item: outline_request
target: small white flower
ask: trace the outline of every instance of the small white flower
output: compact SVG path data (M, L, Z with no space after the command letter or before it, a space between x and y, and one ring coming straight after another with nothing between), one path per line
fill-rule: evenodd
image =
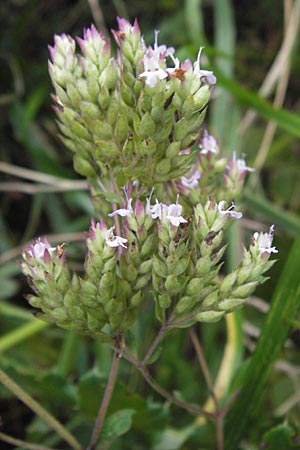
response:
M113 217L116 215L120 215L121 217L125 217L131 215L133 212L132 205L131 207L132 199L131 197L127 202L126 208L121 208L112 212L113 213L108 214L109 217Z
M146 209L146 213L151 216L152 220L153 219L159 218L161 220L167 211L168 208L167 205L163 204L164 203L159 203L157 199L155 205L150 205L151 195L148 199L147 197Z
M152 191L150 196L147 200L146 207L146 213L153 219L159 218L161 220L166 219L170 221L173 226L179 226L179 224L187 222L188 221L181 216L182 210L182 206L178 204L178 194L177 197L176 204L172 204L168 206L162 203L159 203L157 199L155 205L150 204L151 199Z
M176 204L172 204L168 206L166 218L167 219L171 222L172 225L178 227L180 223L185 223L188 221L181 216L182 210L182 206L178 204L178 195L177 198Z
M269 233L261 233L255 232L253 236L253 237L257 244L260 252L262 254L267 253L269 254L274 253L278 253L278 251L275 246L271 247L273 239L274 228L273 224L270 228Z
M119 236L115 236L113 232L113 231L115 227L114 226L109 229L104 231L103 236L104 234L105 241L108 246L112 247L116 247L120 246L126 248L128 247L124 244L129 241L128 240Z
M30 246L27 252L31 257L39 259L44 257L44 253L46 249L49 253L55 251L56 251L56 247L51 247L49 242L45 239L43 242L39 237L35 242L35 244L31 245Z
M194 188L198 186L198 183L201 177L201 175L199 171L197 170L189 177L181 176L181 184L185 187L189 189L190 189Z
M236 205L232 202L231 206L228 209L224 210L225 204L226 206L226 201L223 200L218 203L218 213L224 216L230 216L234 218L239 219L242 217L242 214L243 213L234 211Z
M143 59L144 71L140 73L139 77L145 78L145 82L148 86L153 87L155 86L158 80L164 79L168 77L168 73L161 66L162 62L164 65L166 56L171 56L174 52L174 48L168 48L164 45L158 46L157 42L158 38L158 32L156 29L155 34L155 38L154 49L150 45L145 52Z
M236 162L237 169L240 174L244 172L254 172L255 170L255 169L250 167L246 165L246 163L244 159L237 159Z
M254 172L255 170L256 169L247 166L244 158L237 158L236 156L236 152L233 152L233 156L231 161L229 161L229 166L228 164L227 168L229 171L230 172L237 172L239 176L243 176L248 172Z
M201 53L203 49L203 47L200 47L198 54L197 59L193 65L193 71L195 75L199 77L200 80L203 80L207 82L207 84L212 85L214 85L216 82L216 78L212 71L204 70L203 71L200 67L200 61Z
M219 150L218 142L216 138L211 135L210 136L206 130L205 130L202 138L200 142L199 146L201 150L200 153L204 155L212 153L214 154L218 154Z

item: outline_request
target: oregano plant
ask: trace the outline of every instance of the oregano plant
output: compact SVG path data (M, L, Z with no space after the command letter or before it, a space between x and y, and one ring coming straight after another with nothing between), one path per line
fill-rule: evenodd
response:
M159 43L159 34L156 30L153 47L146 44L136 21L132 23L118 17L118 29L111 31L117 50L105 36L93 26L84 30L83 37L74 39L66 34L56 35L50 50L49 70L54 90L53 99L61 139L72 153L75 171L86 178L94 208L94 216L86 233L86 252L83 272L77 273L68 267L68 247L65 243L55 246L42 236L24 248L21 268L34 292L26 297L39 318L64 329L85 335L112 348L114 352L111 370L87 449L91 450L106 439L103 424L116 381L120 363L124 358L137 369L152 388L169 401L194 414L202 416L216 424L216 448L223 449L222 420L233 401L221 408L216 400L214 412L186 401L160 386L148 369L160 345L166 346L177 328L189 328L193 341L195 336L192 326L198 323L214 324L226 315L243 307L247 299L266 278L265 274L275 262L269 257L278 251L273 244L274 225L264 232L255 232L243 249L241 261L230 273L223 274L222 268L226 253L226 231L232 223L241 219L243 213L237 207L247 173L254 170L234 153L229 157L223 156L217 140L202 127L213 89L217 81L213 72L202 68L200 60L203 48L199 49L197 60L180 61L173 48ZM155 312L153 327L159 330L141 359L137 357L128 338L134 326L149 308ZM85 443L79 443L55 425L54 429L74 448L84 448Z

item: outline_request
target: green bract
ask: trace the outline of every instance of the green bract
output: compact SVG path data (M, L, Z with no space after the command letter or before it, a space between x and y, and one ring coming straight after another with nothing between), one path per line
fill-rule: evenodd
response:
M116 338L128 330L139 315L145 302L153 302L157 320L169 327L187 327L196 322L215 322L227 313L242 307L257 285L265 280L263 275L274 263L267 258L278 250L272 246L273 226L268 233L254 233L249 250L245 250L240 264L233 272L225 276L221 274L222 260L226 247L223 241L224 231L232 221L242 217L232 201L232 195L240 196L246 173L253 170L234 154L230 159L220 158L217 140L204 131L199 143L200 128L210 96L211 87L216 81L212 72L200 68L201 47L194 65L189 60L182 63L174 55L174 49L159 44L156 31L154 47L146 47L136 21L133 25L123 19L118 19L119 27L113 34L119 49L117 58L111 55L110 44L94 26L85 30L83 39L77 39L82 54L76 53L76 42L68 35L55 36L55 46L50 48L52 60L48 66L56 93L54 97L62 138L74 154L74 168L88 178L99 222L92 221L86 240L88 250L82 274L71 274L66 265L64 246L51 247L46 238L37 240L25 249L21 266L35 292L29 299L31 305L39 309L41 317L60 326L104 340ZM151 198L155 189L155 203Z

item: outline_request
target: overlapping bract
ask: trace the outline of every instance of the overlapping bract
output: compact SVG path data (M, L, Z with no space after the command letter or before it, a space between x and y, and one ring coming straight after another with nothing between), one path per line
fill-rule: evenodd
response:
M254 234L249 250L244 250L244 255L238 268L223 279L219 275L226 246L222 245L224 231L231 221L239 218L241 214L230 208L224 209L223 202L217 203L211 200L203 207L199 203L187 220L181 216L182 207L178 202L168 206L157 202L152 206L148 197L145 207L138 198L133 207L114 211L121 219L119 235L114 233L114 227L108 228L102 220L96 223L92 221L87 240L88 254L84 265L85 273L80 277L74 274L72 278L65 264L64 250L52 248L46 239L31 245L24 253L23 271L28 277L37 295L28 297L31 304L40 309L44 318L60 326L104 339L103 326L112 335L118 331L128 329L137 317L142 303L153 298L155 305L156 317L163 324L168 316L170 326L186 327L198 321L213 322L220 319L226 313L243 307L245 300L264 279L263 274L274 262L267 259L276 249L272 246L272 227L269 234ZM131 199L126 203L131 206ZM181 221L173 222L180 217Z
M52 62L49 62L49 69L55 92L54 99L63 141L74 153L74 167L81 174L90 177L104 176L109 172L129 182L137 178L146 186L180 176L188 170L191 156L179 152L189 147L198 139L207 104L210 96L210 86L216 82L212 72L200 69L200 52L194 66L189 60L182 63L173 56L174 50L157 44L157 32L154 47L147 48L141 36L137 22L132 25L124 19L118 19L119 30L112 33L119 48L117 56L112 57L110 42L93 26L89 29L84 30L84 37L76 39L82 53L77 53L75 40L67 35L55 36L54 46L50 48ZM170 62L171 68L166 66Z
M153 48L145 46L136 20L133 25L123 19L118 19L119 30L112 33L119 48L117 57L111 57L110 43L93 27L85 30L83 38L77 39L82 54L76 53L76 42L68 35L55 36L55 47L50 47L51 59L49 69L56 93L54 98L63 140L74 153L75 170L89 178L91 194L99 221L92 220L86 242L88 250L82 274L72 274L67 267L64 246L52 247L46 238L40 238L24 250L21 267L35 293L27 298L38 309L41 317L60 326L106 341L114 339L132 326L146 302L154 303L156 318L169 327L187 327L196 322L215 322L227 313L242 307L248 297L264 279L264 274L274 263L268 259L272 253L278 253L273 245L273 225L268 233L253 233L248 250L244 249L240 265L225 277L220 271L226 246L223 242L224 232L231 222L242 217L232 200L241 194L246 174L253 171L242 158L219 156L218 141L205 130L199 143L200 129L212 86L216 81L212 72L200 68L201 47L194 65L189 60L182 63L175 57L173 48L158 44L158 31Z

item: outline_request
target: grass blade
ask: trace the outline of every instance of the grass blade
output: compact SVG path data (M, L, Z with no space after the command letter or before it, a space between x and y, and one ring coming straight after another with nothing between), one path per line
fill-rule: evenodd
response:
M300 305L299 251L300 241L299 237L294 243L276 288L272 299L270 311L266 319L254 353L249 362L247 369L240 385L241 390L234 404L227 417L225 428L226 443L225 448L231 449L236 447L241 438L244 437L247 425L254 414L261 397L262 391L274 363L278 358L288 334L292 321L295 317Z

